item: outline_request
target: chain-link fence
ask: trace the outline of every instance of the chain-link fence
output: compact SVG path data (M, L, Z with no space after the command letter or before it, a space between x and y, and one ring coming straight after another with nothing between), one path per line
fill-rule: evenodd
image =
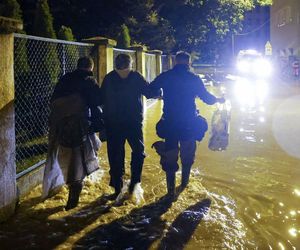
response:
M14 51L15 89L16 148L17 173L23 170L41 162L45 159L47 148L48 119L49 113L49 101L56 82L62 75L75 69L79 57L90 54L93 45L80 43L62 41L42 38L18 34L15 34Z
M113 57L114 69L115 67L115 58L120 54L126 54L131 56L132 60L132 69L135 70L137 69L136 64L136 51L134 50L120 49L114 48L113 51Z

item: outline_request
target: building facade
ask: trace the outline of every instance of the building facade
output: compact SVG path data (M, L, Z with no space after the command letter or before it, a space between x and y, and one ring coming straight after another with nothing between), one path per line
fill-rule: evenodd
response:
M273 0L273 4L271 8L271 42L273 49L273 54L276 56L285 57L287 58L293 56L300 56L300 0Z
M270 6L258 6L252 10L245 13L245 17L243 23L243 29L239 34L235 35L235 54L237 54L239 50L252 49L257 50L263 54L265 49L265 45L270 39Z

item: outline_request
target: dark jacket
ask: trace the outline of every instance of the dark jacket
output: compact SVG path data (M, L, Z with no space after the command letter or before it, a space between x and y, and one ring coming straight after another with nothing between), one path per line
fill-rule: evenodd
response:
M101 88L102 96L104 107L103 109L105 122L108 127L113 126L119 126L122 124L137 125L141 125L143 120L143 95L149 98L152 96L149 91L148 86L149 85L141 74L137 72L133 71L130 72L127 78L121 78L118 73L114 70L105 76Z
M181 122L188 121L194 118L197 114L196 106L195 102L195 98L199 97L201 100L210 105L214 104L217 100L216 97L209 93L206 89L201 79L196 75L190 71L188 65L182 65L178 64L172 69L161 74L150 84L150 88L155 91L155 90L162 89L163 93L163 99L164 103L163 112L163 116L165 120L170 121Z
M99 106L101 102L100 88L96 81L93 77L93 73L88 71L78 69L70 73L65 74L59 81L55 87L55 89L51 98L51 103L56 99L74 94L79 93L86 103L87 107L92 108L90 107Z
M65 74L59 81L55 87L53 94L51 98L51 109L54 109L53 103L57 100L74 96L78 95L77 102L83 101L84 106L85 110L85 117L89 122L89 128L90 132L99 132L103 126L101 123L101 118L98 111L98 107L101 103L101 95L100 88L96 81L93 77L93 72L77 69L70 73ZM68 115L69 111L73 107L65 107L63 111L64 115ZM53 110L52 110L49 123L51 123L51 116L53 116Z

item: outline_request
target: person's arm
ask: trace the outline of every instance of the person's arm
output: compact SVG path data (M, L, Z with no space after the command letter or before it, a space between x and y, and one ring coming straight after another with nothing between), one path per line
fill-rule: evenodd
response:
M102 102L102 98L101 91L100 87L95 79L91 77L89 77L86 81L86 97L90 107L100 106Z
M165 81L164 79L165 77L164 73L163 73L159 75L147 86L148 91L151 93L153 97L151 98L161 98L162 96L162 91L163 85Z
M203 82L200 77L195 76L196 82L196 86L197 88L196 93L197 91L197 96L204 102L207 104L212 105L216 103L216 102L223 103L225 102L225 99L223 97L219 98L216 97L209 92L207 90L205 87Z
M137 76L139 84L140 84L142 96L143 94L147 99L152 98L156 98L160 96L160 91L159 91L149 88L149 84L141 74L138 74Z

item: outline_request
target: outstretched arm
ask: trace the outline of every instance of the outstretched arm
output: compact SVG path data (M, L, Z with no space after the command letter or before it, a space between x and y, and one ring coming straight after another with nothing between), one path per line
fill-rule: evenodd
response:
M151 92L153 96L152 98L158 98L162 97L162 90L164 82L164 74L161 74L155 78L148 86L148 91L150 91Z
M138 76L141 78L139 80L141 84L142 93L145 97L149 99L150 98L157 98L161 96L160 91L161 90L155 90L157 89L150 88L150 85L145 79L142 75Z
M219 98L216 97L209 92L207 90L204 85L202 81L198 76L196 80L197 91L197 95L201 100L207 104L212 105L216 103L216 102L223 103L225 102L225 99L223 97Z

